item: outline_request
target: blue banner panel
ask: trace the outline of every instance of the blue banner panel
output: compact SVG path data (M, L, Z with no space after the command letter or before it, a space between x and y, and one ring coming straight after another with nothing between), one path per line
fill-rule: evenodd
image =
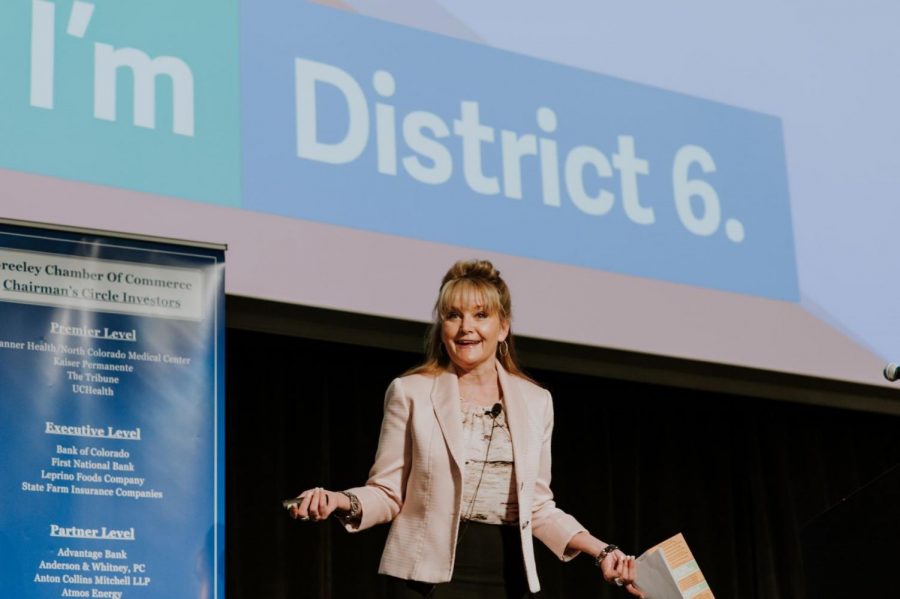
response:
M799 299L781 121L771 116L500 51L294 0L253 0L240 3L242 92L243 208L550 261L792 301Z
M223 255L222 251L20 227L0 224L0 439L0 498L0 586L5 597L103 597L114 599L196 597L211 599L224 597L224 500Z

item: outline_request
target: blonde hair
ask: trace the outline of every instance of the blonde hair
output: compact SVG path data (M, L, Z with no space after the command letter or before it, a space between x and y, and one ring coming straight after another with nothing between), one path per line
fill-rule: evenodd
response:
M433 311L433 321L427 333L425 341L425 359L423 363L404 374L436 374L450 367L450 359L443 345L442 336L442 323L451 310L453 304L462 298L481 306L491 313L496 313L503 324L510 324L512 316L510 292L499 271L487 260L457 261L443 277L439 293ZM506 350L502 352L498 349L497 358L509 373L531 380L518 366L511 327L505 341Z

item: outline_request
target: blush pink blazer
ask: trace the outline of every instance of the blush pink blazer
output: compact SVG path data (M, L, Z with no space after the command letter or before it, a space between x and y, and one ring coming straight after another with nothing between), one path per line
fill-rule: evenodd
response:
M456 543L462 507L464 450L458 382L455 373L445 372L436 376L416 374L395 379L386 392L384 414L376 457L365 486L347 490L357 495L362 508L362 517L358 527L347 526L352 533L385 522L392 522L378 572L401 578L433 583L448 582L453 574ZM536 537L563 561L573 558L578 552L566 552L566 547L574 535L585 530L574 518L556 507L550 487L553 416L552 400L548 391L519 377L508 374L498 362L497 369L512 439L520 521L519 527L527 578L532 593L540 590L535 564L532 537Z

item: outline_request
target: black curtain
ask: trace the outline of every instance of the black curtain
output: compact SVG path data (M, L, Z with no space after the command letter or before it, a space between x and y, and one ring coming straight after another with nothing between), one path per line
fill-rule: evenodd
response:
M558 505L575 516L597 536L635 554L678 532L683 532L718 599L803 599L805 595L799 533L807 522L900 460L900 418L887 416L530 369L529 373L553 392L556 418L553 446L553 485ZM313 485L339 490L364 482L376 448L384 391L391 379L419 361L415 354L229 329L227 340L227 484L226 587L230 599L381 597L384 589L377 570L387 526L351 535L332 522L313 524L290 521L279 502ZM562 565L536 540L536 550L544 597L625 597L625 592L606 585L585 556ZM847 558L864 565L864 548L855 548Z

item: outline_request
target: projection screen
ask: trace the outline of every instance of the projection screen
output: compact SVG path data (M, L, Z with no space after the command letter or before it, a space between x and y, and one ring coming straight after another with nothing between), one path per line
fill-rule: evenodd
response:
M898 287L887 266L900 252L900 239L890 218L900 180L900 86L893 74L900 55L896 41L900 8L883 0L852 7L837 1L758 2L739 6L704 0L685 2L489 2L422 0L304 2L293 0L7 1L0 9L0 217L229 244L228 294L372 315L427 321L442 273L455 259L491 258L511 285L515 300L514 328L520 336L877 385L885 362L900 360L900 317L895 309Z

